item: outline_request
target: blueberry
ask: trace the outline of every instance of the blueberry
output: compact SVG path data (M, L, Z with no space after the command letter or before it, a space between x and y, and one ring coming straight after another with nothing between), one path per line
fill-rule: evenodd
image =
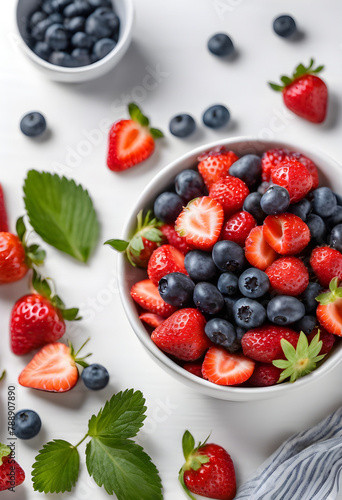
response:
M154 203L154 213L157 219L168 224L174 223L176 219L182 210L184 203L182 199L175 193L171 192L162 192L156 199Z
M182 273L178 272L174 272L166 275L159 280L158 287L159 293L163 300L169 304L178 307L184 307L191 303L195 285L191 278Z
M304 305L300 300L292 296L280 295L271 299L267 306L267 316L270 321L279 325L285 325L293 323L297 321L302 318L305 314L305 309Z
M71 56L75 62L75 66L79 67L84 66L91 64L91 60L90 55L87 49L80 48L76 48L71 52Z
M195 120L188 114L180 114L173 117L170 121L169 125L169 129L172 135L183 138L188 136L192 134L195 130L196 126Z
M65 18L64 25L65 29L70 33L74 34L75 33L83 30L84 29L85 21L85 17L81 16L78 16L66 19Z
M41 113L37 112L30 112L25 115L21 120L20 124L20 128L23 134L30 137L35 137L41 135L46 129L46 121L44 117Z
M320 242L324 241L326 231L325 224L322 218L319 216L315 214L311 214L306 218L306 223L309 228L311 236L311 239L314 239Z
M93 390L98 390L102 389L108 385L109 379L109 374L106 368L99 364L94 363L83 369L81 377L84 383L87 388Z
M45 42L36 42L36 43L33 48L34 53L39 57L47 61L48 61L49 57L51 53L51 49L47 43Z
M93 8L104 7L112 8L113 6L112 1L110 0L88 0L89 3Z
M236 325L247 329L256 327L261 325L265 321L266 317L266 311L264 307L257 301L249 298L244 297L235 302L233 306L233 315Z
M267 190L262 196L260 201L260 205L262 209L265 213L269 215L273 215L280 214L286 212L290 204L290 199L289 192L283 187L276 185L271 185Z
M342 206L338 205L337 205L332 215L324 219L324 222L327 230L329 231L335 226L340 223L342 223Z
M298 202L290 205L287 211L299 217L305 222L312 209L312 205L308 199L304 198Z
M334 192L334 194L336 198L337 204L341 206L342 206L342 195L338 193Z
M244 251L242 247L236 243L232 241L226 240L221 240L214 245L212 252L212 256L215 263L218 268L222 271L232 271L230 272L240 271L245 267L246 261L244 255Z
M45 19L37 23L33 28L31 34L33 39L37 41L44 41L45 36L47 29L54 23L48 18Z
M116 43L113 39L107 38L102 38L95 43L93 49L93 55L95 60L99 60L103 58L107 55L113 50L116 45Z
M331 216L334 212L337 205L336 197L330 188L326 187L320 187L312 192L313 196L313 212L318 215L322 217L327 217Z
M222 310L224 306L224 300L222 295L219 291L213 284L206 282L200 282L196 284L193 295L193 300L196 306L201 312L209 314L215 314Z
M203 179L201 175L197 171L190 169L185 169L176 176L175 181L175 187L176 193L188 202L189 201L197 197L203 196L205 193L205 187Z
M60 13L57 12L52 14L47 18L54 24L63 24L64 20L64 18Z
M333 248L337 250L342 253L342 224L336 224L331 231L329 239L329 245Z
M215 265L210 253L204 251L198 250L194 250L188 252L185 257L184 262L184 266L189 275L194 282L204 281L208 281L212 280L216 277L217 271L216 265Z
M74 61L70 54L66 52L62 51L53 51L50 56L49 58L49 62L56 65L66 67L73 67L75 66Z
M65 7L71 3L73 1L71 0L56 0L58 4L59 10L59 11L63 11Z
M224 126L229 122L230 118L230 114L228 110L225 106L221 105L213 105L207 109L204 113L202 119L205 126L215 129L220 128Z
M39 416L35 411L27 409L16 412L14 419L13 431L15 436L20 439L30 439L36 436L39 432L41 428L41 420Z
M85 48L89 49L93 46L94 42L94 39L90 36L83 32L77 32L72 36L71 40L71 44L76 48Z
M238 277L234 274L231 272L226 272L221 274L219 278L217 283L217 287L222 294L225 295L235 295L238 290Z
M269 279L266 273L256 268L249 268L242 273L239 278L238 283L239 289L242 294L247 297L252 298L258 298L262 296L269 291L270 285Z
M47 18L47 14L45 12L41 11L36 11L31 15L29 24L32 28L40 22L46 19Z
M245 199L243 205L243 210L248 212L257 220L260 225L266 216L265 212L262 209L260 205L262 195L258 192L251 192Z
M281 37L286 38L287 38L294 34L297 30L295 21L294 20L291 16L287 15L282 15L278 17L273 21L273 29L276 34Z
M234 46L232 41L228 35L224 33L217 33L211 37L208 41L208 48L211 53L215 55L220 57L232 55L235 51Z
M229 175L237 177L244 181L249 187L253 185L260 180L261 170L261 159L259 156L252 154L248 154L243 156L233 163L229 170Z
M64 8L63 13L66 18L74 17L79 16L88 16L92 10L92 8L89 3L85 0L75 0Z
M42 9L45 13L49 15L59 11L59 5L57 0L45 0L42 5Z
M236 340L236 333L235 329L233 325L227 321L221 318L213 318L208 321L205 326L205 333L210 340L214 343L222 346L226 348L230 348Z
M303 303L305 307L305 310L307 314L314 313L318 305L318 302L314 299L322 292L323 288L319 283L313 282L309 282L307 287L301 296Z
M293 324L293 328L297 331L302 331L307 335L309 335L315 327L317 323L317 320L315 316L309 315L305 315L299 320Z
M47 29L45 37L46 42L52 50L59 51L63 51L68 47L69 43L69 38L65 29L63 25L59 24L53 24Z
M110 37L119 30L120 22L118 16L112 11L104 7L100 7L93 12L86 20L85 30L87 34L92 35L98 38L105 38Z

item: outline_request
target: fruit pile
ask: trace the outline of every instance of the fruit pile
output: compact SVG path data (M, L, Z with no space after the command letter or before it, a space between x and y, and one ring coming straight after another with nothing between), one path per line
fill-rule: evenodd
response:
M28 36L28 44L37 56L55 65L67 67L77 67L89 65L105 57L116 45L119 38L120 20L113 8L112 0L44 0L39 7L33 12L28 20L26 29Z
M139 214L138 230L130 242L115 240L108 241L115 249L126 252L131 264L147 268L148 277L132 285L131 296L140 309L140 319L153 328L151 339L164 352L189 372L220 385L268 386L287 379L293 381L313 370L332 348L338 336L342 336L342 288L337 287L342 276L342 198L327 187L319 187L318 169L310 159L300 153L279 149L266 151L261 157L249 153L240 158L233 152L221 148L201 155L197 168L181 171L175 179L174 187L161 193L154 201L154 216Z

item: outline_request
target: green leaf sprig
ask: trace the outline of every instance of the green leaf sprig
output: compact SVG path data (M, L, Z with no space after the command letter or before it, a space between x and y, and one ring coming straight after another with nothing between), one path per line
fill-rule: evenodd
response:
M94 250L99 238L99 224L93 204L88 192L72 180L45 172L40 172L30 169L24 183L24 201L30 223L37 234L49 244L82 262L87 262Z
M99 486L104 488L109 495L115 494L118 500L162 500L162 486L157 469L143 449L130 438L134 437L142 426L146 415L145 400L141 392L130 389L112 396L110 400L106 402L97 415L93 415L89 421L87 434L75 446L63 440L54 440L47 443L39 452L33 465L32 478L34 491L48 493L63 493L71 490L77 481L79 472L79 454L77 448L86 438L91 438L86 447L86 464L88 472Z

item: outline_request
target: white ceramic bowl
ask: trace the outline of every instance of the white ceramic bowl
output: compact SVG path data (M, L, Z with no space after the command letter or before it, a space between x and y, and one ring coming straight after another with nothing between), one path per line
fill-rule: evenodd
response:
M25 53L37 68L52 80L56 81L72 83L77 83L94 79L102 76L107 73L115 67L125 54L130 44L132 37L134 17L134 11L133 0L112 0L116 12L120 19L120 30L118 43L110 53L102 59L90 65L74 68L70 68L54 65L37 56L30 48L27 43L26 24L28 18L33 11L41 4L41 0L18 0L16 15L16 24L23 43L20 45Z
M159 365L178 380L206 395L221 399L233 401L246 401L266 399L279 396L309 384L313 384L318 379L335 367L342 360L342 342L339 342L319 368L294 383L283 383L275 386L256 388L220 386L200 378L188 372L174 362L155 345L150 338L150 334L143 324L139 319L136 306L130 295L131 286L138 281L147 277L144 270L132 267L124 256L120 254L118 264L118 277L120 294L125 311L132 327L137 336L148 352ZM163 169L149 184L133 207L131 215L124 229L123 238L127 240L134 229L136 224L136 215L142 209L152 208L155 197L173 182L176 175L184 169L193 167L197 165L197 158L202 151L210 150L218 146L224 146L240 155L251 153L259 154L271 148L281 147L300 152L312 159L320 170L320 184L333 186L334 191L342 193L342 174L341 166L322 152L296 144L267 141L260 141L252 138L238 137L202 146L184 155Z

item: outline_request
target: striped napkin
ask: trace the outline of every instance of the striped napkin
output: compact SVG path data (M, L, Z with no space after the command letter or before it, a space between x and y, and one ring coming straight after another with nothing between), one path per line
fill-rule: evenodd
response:
M294 435L284 442L262 465L254 476L239 488L235 500L335 500L339 490L339 481L342 468L342 407L314 427Z

